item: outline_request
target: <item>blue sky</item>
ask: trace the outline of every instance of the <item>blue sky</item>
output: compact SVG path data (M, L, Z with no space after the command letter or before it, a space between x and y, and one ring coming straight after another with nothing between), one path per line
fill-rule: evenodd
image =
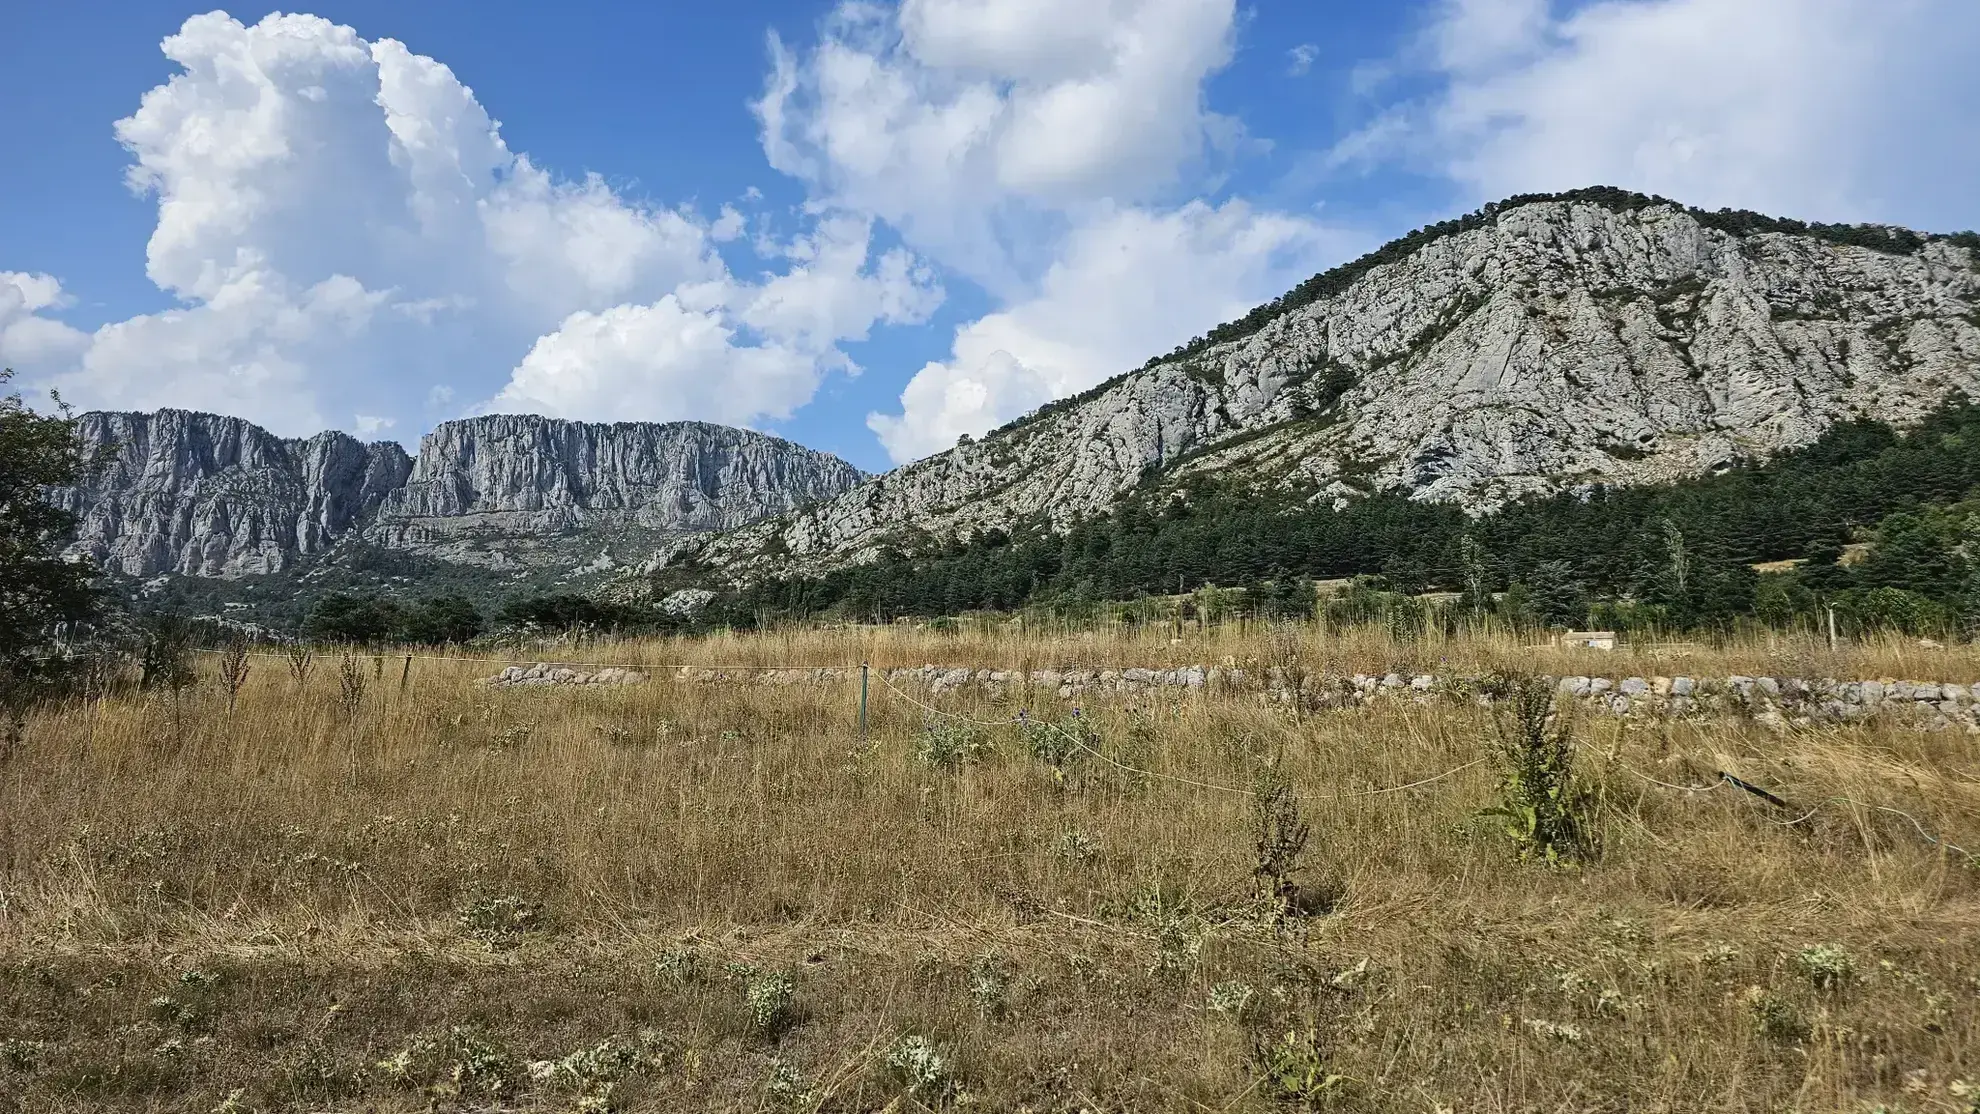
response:
M1603 183L1811 219L1888 221L1944 231L1978 225L1980 7L1967 0L1425 0L1413 4L1208 0L944 0L726 5L327 0L286 16L137 0L82 0L10 12L0 33L0 151L0 356L32 394L53 386L81 406L144 409L170 405L237 413L291 436L330 426L414 443L434 422L471 413L525 410L591 420L703 418L774 431L875 469L920 456L1112 375L1396 234L1512 192Z

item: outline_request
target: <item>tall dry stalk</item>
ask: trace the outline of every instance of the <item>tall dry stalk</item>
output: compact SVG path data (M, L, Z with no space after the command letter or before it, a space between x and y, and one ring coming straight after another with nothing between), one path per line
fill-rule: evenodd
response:
M359 716L367 684L357 651L346 649L341 656L339 669L340 703L346 723L349 779L352 788L356 788L359 781L358 741L359 737Z
M1303 719L1310 675L1306 663L1301 629L1302 624L1282 623L1272 627L1267 636L1270 666L1277 675L1291 703L1296 721Z
M313 650L306 644L298 641L287 644L284 649L287 667L299 695L308 688L308 682L314 663Z
M227 697L227 714L231 719L235 712L239 694L251 670L248 643L244 637L236 635L229 639L221 654L220 665L220 678Z
M1253 874L1273 908L1275 921L1282 927L1301 912L1301 893L1295 874L1311 833L1311 824L1304 818L1292 783L1285 775L1279 760L1264 767L1256 781L1253 793L1252 835L1256 859Z

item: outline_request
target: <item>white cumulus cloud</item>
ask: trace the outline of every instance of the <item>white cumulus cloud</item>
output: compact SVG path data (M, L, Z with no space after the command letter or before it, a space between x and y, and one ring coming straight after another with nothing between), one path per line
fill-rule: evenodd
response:
M57 279L45 274L0 271L0 367L12 367L26 374L47 366L58 366L84 349L88 343L86 335L55 319L44 315L43 311L62 308L69 301Z
M1029 245L1051 236L1054 217L1110 200L1126 203L1154 198L1176 186L1182 172L1237 125L1207 109L1202 86L1231 56L1234 0L1096 0L1072 5L1043 0L907 0L897 9L857 2L843 4L826 22L819 43L802 57L772 39L774 71L757 108L771 165L808 182L818 200L885 219L921 250L995 289L1018 287L1042 260Z
M147 94L115 133L132 157L129 185L157 202L157 222L147 249L147 275L182 305L79 333L50 316L60 288L48 277L0 273L0 354L17 359L34 379L92 407L202 407L250 417L288 434L313 431L327 414L365 414L372 428L456 398L538 398L546 409L567 413L609 393L612 417L718 416L735 422L789 412L826 370L847 364L837 345L883 322L925 318L941 290L924 265L900 250L872 253L865 219L817 217L796 242L767 241L788 256L786 272L743 281L729 271L716 246L739 235L744 217L728 206L713 217L629 196L594 176L565 181L508 148L491 116L449 68L390 39L366 41L353 29L310 15L273 15L249 26L218 12L192 17L161 45L179 72ZM695 391L650 390L665 359L612 348L614 331L701 368L725 368L720 398L698 412ZM577 387L559 391L587 344L602 354ZM636 330L622 319L643 312Z
M780 345L738 346L736 334L719 312L689 306L673 293L650 305L620 305L600 312L582 311L569 316L555 332L538 339L501 392L486 407L492 411L539 413L595 420L611 420L632 410L657 418L696 417L726 423L744 422L764 414L780 417L810 397L817 381L812 361L802 353ZM751 385L746 393L734 389L739 382Z
M1429 100L1397 106L1339 150L1344 159L1379 164L1401 158L1449 176L1478 199L1602 183L1655 192L1704 207L1742 207L1806 219L1891 221L1938 229L1971 222L1973 181L1980 180L1980 119L1969 107L1980 93L1980 6L1965 0L1606 0L1570 7L1541 0L1445 0L1422 49L1440 91Z
M1215 208L1199 201L1162 213L1129 207L1082 225L1070 238L1060 259L1046 272L1034 296L958 329L951 359L921 368L904 391L900 415L873 414L867 421L894 459L907 461L953 446L960 435L978 435L1045 402L1079 392L1283 293L1344 249L1343 238L1304 219L1254 209L1236 200Z
M838 340L863 338L872 324L923 321L941 299L940 289L929 270L899 248L872 259L870 223L858 218L837 215L782 248L790 269L752 285L723 281L684 285L654 302L572 313L555 331L537 340L504 388L479 410L529 412L587 420L617 420L632 412L654 419L693 418L743 424L759 417L784 418L813 396L825 371L851 365L835 346Z
M1201 188L1242 128L1208 108L1204 85L1233 56L1233 0L1102 0L1072 6L1045 0L906 0L896 8L850 1L837 8L808 52L772 39L773 73L757 108L769 161L809 185L814 202L868 215L895 227L911 247L977 281L1000 303L993 312L957 328L950 357L920 369L901 394L899 413L873 413L867 422L894 460L903 462L949 447L963 434L979 434L1046 401L1079 391L1279 294L1334 257L1343 239L1310 218L1201 199Z

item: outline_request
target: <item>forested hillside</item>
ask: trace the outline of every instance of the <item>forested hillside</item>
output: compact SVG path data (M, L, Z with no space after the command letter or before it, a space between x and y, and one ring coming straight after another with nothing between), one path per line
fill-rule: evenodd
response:
M1980 409L1963 399L1946 406L1906 434L1871 420L1839 424L1805 448L1707 477L1652 487L1592 489L1522 500L1475 520L1454 507L1383 492L1337 506L1297 493L1266 500L1198 476L1183 493L1150 487L1062 533L1034 525L917 551L889 548L874 562L819 577L770 581L724 596L709 617L744 627L774 616L834 615L867 620L1046 605L1076 612L1099 603L1215 587L1250 587L1252 606L1304 611L1313 597L1308 579L1361 577L1360 588L1402 595L1440 589L1467 594L1460 605L1513 608L1532 621L1711 626L1751 617L1784 624L1833 604L1846 623L1943 630L1980 616L1979 508L1962 503L1980 480ZM1754 563L1802 560L1791 570L1756 573ZM662 575L686 583L697 570L681 564Z

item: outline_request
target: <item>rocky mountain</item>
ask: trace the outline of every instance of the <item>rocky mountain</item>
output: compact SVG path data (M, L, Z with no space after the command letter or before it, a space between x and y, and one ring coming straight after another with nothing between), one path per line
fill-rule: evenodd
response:
M524 416L499 415L445 422L425 437L408 481L386 498L366 536L377 544L492 568L557 560L557 554L640 555L683 535L738 527L847 491L866 476L839 458L761 434L702 422L597 424Z
M125 576L148 578L163 574L226 578L288 571L353 542L487 568L609 567L611 547L638 556L693 532L734 527L845 491L865 477L843 460L765 435L697 422L592 424L525 416L491 416L444 423L425 438L416 462L394 443L363 444L340 432L287 441L241 419L166 409L153 414L90 412L79 418L80 435L105 463L88 485L52 492L50 498L80 519L71 550Z
M88 450L103 462L88 485L54 491L50 499L77 516L80 524L70 551L90 557L106 570L138 578L170 573L202 577L235 577L284 571L302 559L322 553L373 516L386 497L405 482L412 462L396 443L366 445L345 434L329 431L304 440L284 440L242 419L168 409L151 414L90 412L80 416L78 428Z
M1636 484L1693 475L1809 442L1835 420L1861 416L1904 425L1959 390L1980 396L1980 236L1931 236L1876 226L1819 226L1735 212L1706 213L1660 199L1603 189L1513 200L1414 234L1311 281L1271 305L1077 397L1055 403L981 439L872 479L834 499L707 541L697 556L734 578L814 572L871 558L881 545L1035 522L1062 526L1146 482L1177 484L1202 474L1335 502L1385 488L1482 511L1521 495L1595 484Z

